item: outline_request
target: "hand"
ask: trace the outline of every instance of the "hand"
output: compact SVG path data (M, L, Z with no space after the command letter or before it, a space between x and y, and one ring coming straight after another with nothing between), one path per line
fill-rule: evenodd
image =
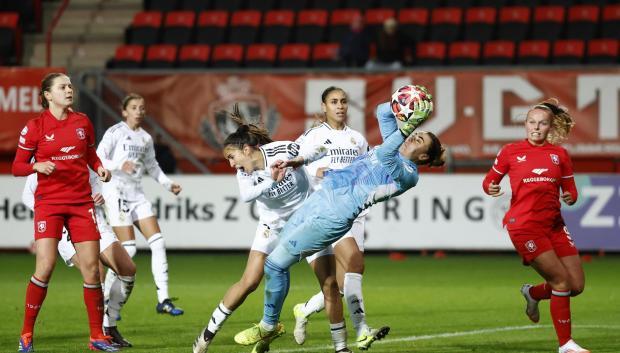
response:
M135 172L136 166L132 161L125 161L121 166L121 170L126 173L128 174L132 174Z
M325 172L330 170L330 168L328 167L321 167L317 169L316 176L317 178L321 178L321 179L325 176Z
M284 169L289 167L294 168L298 168L298 167L303 165L305 160L301 157L297 157L286 161L280 160L275 161L272 165L273 166L271 167L276 166L281 169Z
M276 164L278 163L273 163L271 167L270 166L271 172L271 176L274 181L279 182L283 180L285 176L287 168L281 168L277 165Z
M182 190L182 187L178 184L173 182L171 185L171 190L170 190L174 195L178 195Z
M103 195L100 193L96 193L92 195L92 196L95 206L100 206L104 204L105 202Z
M414 102L414 110L412 116L402 125L400 129L404 136L408 136L419 126L425 121L429 118L433 110L433 102L430 100L424 99L426 100L418 100Z
M570 192L567 191L562 193L561 198L564 202L565 204L569 205L573 205L575 202L575 200L573 200L572 195Z
M488 188L488 193L489 195L494 197L498 197L504 194L503 190L502 192L501 190L501 186L497 184L495 184L492 180Z
M42 174L49 175L53 173L56 169L56 167L54 163L50 161L44 161L46 162L42 162L34 163L32 169L35 171Z
M100 166L97 171L98 176L99 174L99 179L103 182L109 182L112 176L110 171L101 166Z

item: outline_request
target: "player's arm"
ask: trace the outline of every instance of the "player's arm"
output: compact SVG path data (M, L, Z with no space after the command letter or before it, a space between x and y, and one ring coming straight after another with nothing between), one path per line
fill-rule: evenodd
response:
M307 165L324 157L327 152L327 148L322 145L307 145L301 146L296 143L288 143L287 148L288 160L279 160L274 163L277 167L282 168L291 167L296 168L303 165Z
M237 177L241 199L245 202L251 202L255 200L262 195L268 191L271 187L276 185L276 181L272 177L272 176L266 173L261 173L260 176L259 181L255 186L252 176L240 171L237 172Z
M496 197L503 195L505 193L501 189L500 183L503 178L508 172L509 168L509 164L507 161L507 156L508 154L506 150L508 148L504 148L499 151L494 162L494 164L491 168L487 173L482 183L482 186L485 193L491 196Z
M40 162L32 164L31 160L38 143L38 131L37 127L33 121L29 121L20 134L17 151L12 166L12 174L15 176L27 176L35 172L37 172L48 175L52 173L55 169L55 164L50 161Z
M112 171L121 169L122 162L114 162L113 158L115 146L115 140L114 133L109 130L105 132L105 133L96 150L96 152L102 163L105 168Z
M181 191L181 186L170 179L166 175L162 170L159 165L156 159L153 141L149 138L146 148L145 156L143 161L145 169L147 170L148 174L167 190L177 194Z
M578 197L578 193L575 182L571 158L568 153L564 150L563 157L561 161L561 170L562 174L561 181L561 188L562 192L561 197L564 202L568 205L572 205L576 202Z
M396 120L396 118L391 109L389 102L385 102L377 106L376 113L376 117L378 121L381 134L383 141L386 141L392 134L398 130L398 126Z

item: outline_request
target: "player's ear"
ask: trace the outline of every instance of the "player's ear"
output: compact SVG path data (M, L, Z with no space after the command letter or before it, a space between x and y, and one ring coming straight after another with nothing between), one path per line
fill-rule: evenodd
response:
M325 103L323 101L321 104L321 108L323 113L326 114L327 108Z

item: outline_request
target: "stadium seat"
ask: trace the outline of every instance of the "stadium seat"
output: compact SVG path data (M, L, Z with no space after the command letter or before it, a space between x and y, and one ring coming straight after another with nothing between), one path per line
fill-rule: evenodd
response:
M0 65L15 65L21 63L21 30L19 26L19 14L16 12L0 12Z
M275 44L271 44L252 44L247 47L245 57L245 66L248 68L267 68L275 66L277 50L277 46Z
M144 0L144 9L148 11L159 11L163 12L174 11L178 9L178 1L174 0Z
M578 6L574 6L569 9L567 23L567 31L566 38L573 39L579 39L588 40L593 38L596 36L599 22L599 7L592 5L582 5Z
M512 6L523 6L533 8L541 5L543 1L539 0L513 0L512 2Z
M429 21L429 10L422 8L407 8L399 11L398 15L399 29L414 41L421 41L425 39Z
M210 9L210 2L212 1L206 0L180 0L181 2L179 9L182 10L188 10L193 11L197 13Z
M262 12L255 10L240 10L232 13L231 18L229 42L247 45L254 43L257 40L259 28L261 22Z
M613 64L618 63L619 50L620 46L619 41L615 39L593 39L588 42L587 51L587 62L594 64Z
M129 44L153 45L159 42L160 29L163 16L161 12L155 11L146 11L142 12L138 12L134 17L131 25L128 30Z
M421 66L436 66L443 65L446 57L447 45L442 42L419 42L416 46L416 59L415 64Z
M477 65L480 60L480 42L472 41L465 41L461 42L454 42L449 45L448 54L448 63L451 65Z
M477 6L480 7L494 7L500 9L508 5L509 0L478 0L477 2Z
M425 8L430 10L441 7L443 1L441 0L411 0L410 7L413 8Z
M518 64L528 64L539 65L548 63L549 59L550 51L550 45L548 41L542 40L531 40L527 41L523 41L519 43L517 58L518 60Z
M0 11L5 12L16 12L19 17L18 28L24 32L34 32L41 31L42 27L42 7L41 0L25 0L21 1L15 0L4 0L4 6L2 6L2 1L0 0Z
M241 67L242 63L243 55L243 46L239 44L219 44L214 47L212 56L211 61L211 66L218 68L234 68Z
M267 43L271 43L281 45L289 42L292 34L292 30L294 23L294 12L290 10L274 10L266 12L263 22L262 42Z
M275 7L276 0L249 0L246 4L246 9L251 10L257 10L263 12L265 12L274 9Z
M286 44L280 48L278 58L279 66L287 68L296 68L307 67L309 63L310 55L310 46L307 44Z
M229 12L233 12L242 9L243 1L244 0L213 0L213 9L216 10L221 10Z
M514 63L515 49L515 42L511 41L490 41L485 43L483 48L482 63L490 65L511 65Z
M287 0L285 1L281 1L280 4L280 9L292 10L298 12L309 8L309 6L310 0Z
M193 44L191 45L185 45L180 48L178 59L178 66L182 68L204 68L208 66L211 49L209 45L201 44Z
M328 38L330 42L340 42L349 31L350 30L350 26L354 18L361 16L360 10L356 9L337 9L331 13L329 33Z
M603 38L611 38L620 39L620 4L616 4L612 5L608 5L603 8L603 11L601 27L601 33Z
M295 42L300 43L305 43L314 44L322 42L325 36L325 32L328 18L328 14L326 10L303 10L298 13L295 37Z
M369 34L373 36L378 35L383 28L383 24L387 19L391 18L395 18L395 11L392 9L385 8L381 9L370 9L365 12L365 24Z
M474 7L466 10L465 15L465 29L464 38L468 41L479 41L484 42L493 38L496 19L496 14L497 10L493 7Z
M531 11L528 7L522 6L515 7L509 7L501 8L499 14L499 21L497 31L497 38L501 40L522 41L527 37L530 26Z
M329 11L331 11L342 8L342 0L315 0L313 2L314 4L313 8L318 9L323 9Z
M339 43L320 43L315 45L314 46L312 52L312 66L316 67L327 68L340 67L344 65L339 59Z
M199 14L196 31L196 43L209 44L213 45L223 43L225 39L229 16L228 12L224 11L204 11Z
M159 45L153 45L148 47L144 64L144 68L171 68L175 66L176 57L177 51L177 46L170 44L161 44Z
M432 41L440 41L449 42L456 41L460 36L460 32L462 21L462 14L463 10L459 8L453 7L451 8L437 8L432 10L431 14L429 39Z
M113 64L113 68L137 68L141 67L144 55L144 45L122 45L116 48Z
M474 2L473 0L444 0L443 4L441 5L444 7L457 7L462 9L465 10L472 7Z
M379 0L378 4L378 8L390 8L396 10L407 8L409 4L409 0Z
M181 45L187 44L192 42L192 38L194 23L195 23L196 13L192 11L177 11L173 12L169 12L166 16L164 23L162 38L162 43Z
M585 52L585 45L584 41L580 40L575 40L572 39L568 40L558 40L553 43L553 53L552 62L558 64L578 64L582 63L584 58Z
M554 40L561 37L564 25L565 11L564 7L560 6L542 6L534 9L534 20L532 26L532 39Z

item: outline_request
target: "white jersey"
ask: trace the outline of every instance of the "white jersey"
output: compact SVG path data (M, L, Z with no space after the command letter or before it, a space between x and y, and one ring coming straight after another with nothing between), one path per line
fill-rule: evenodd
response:
M141 183L142 177L146 172L154 179L170 191L173 182L164 174L156 160L152 137L143 129L132 130L125 122L121 122L109 128L105 133L97 149L97 153L104 166L112 172L112 179L102 187L106 197L112 193L122 195L123 199L132 200L137 195L144 195ZM126 160L135 163L135 171L131 174L122 171L121 167Z
M255 171L249 174L239 170L237 176L240 191L241 199L246 202L256 201L259 217L259 222L266 225L272 230L276 231L282 228L289 217L299 207L312 191L308 177L302 168L293 169L288 167L284 179L277 183L271 178L270 166L277 160L289 160L301 155L307 163L320 159L326 153L326 149L322 146L311 146L301 150L299 145L290 141L278 141L264 145L259 148L264 158L264 169Z

